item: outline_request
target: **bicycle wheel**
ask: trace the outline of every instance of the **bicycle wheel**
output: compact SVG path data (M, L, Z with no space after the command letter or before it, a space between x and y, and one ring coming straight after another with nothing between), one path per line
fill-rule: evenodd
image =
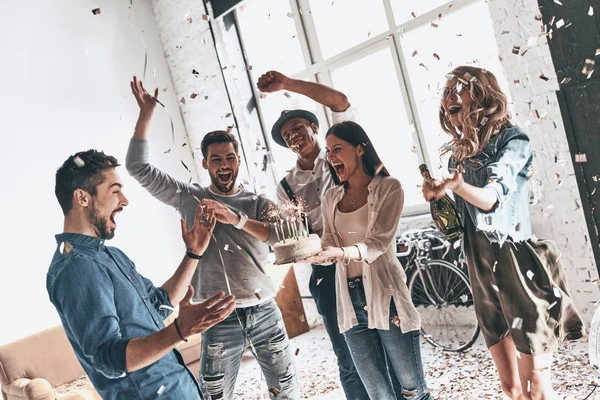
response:
M475 314L470 283L466 274L453 264L443 260L429 260L421 272L426 283L425 284L417 267L408 281L408 286L413 302L421 317L422 325L421 332L426 341L434 346L450 352L461 352L471 347L477 338L480 331Z

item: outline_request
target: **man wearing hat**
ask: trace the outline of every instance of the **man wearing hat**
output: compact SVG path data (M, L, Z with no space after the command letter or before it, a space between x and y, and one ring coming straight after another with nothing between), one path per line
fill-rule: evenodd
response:
M315 114L305 109L283 110L281 115L272 127L271 134L276 143L293 151L297 157L297 162L277 187L277 195L280 202L302 198L308 207L307 215L312 233L322 234L321 198L327 190L338 183L337 175L326 159L326 155L318 141L319 122ZM356 369L344 337L339 332L336 307L335 266L312 265L312 271L309 287L317 306L317 310L322 316L335 353L337 357L341 382L347 398L361 400L369 398ZM332 88L316 83L292 79L276 71L269 71L260 77L257 84L259 90L266 93L286 90L304 95L329 108L332 112L333 124L348 120L356 121L356 113L343 93Z

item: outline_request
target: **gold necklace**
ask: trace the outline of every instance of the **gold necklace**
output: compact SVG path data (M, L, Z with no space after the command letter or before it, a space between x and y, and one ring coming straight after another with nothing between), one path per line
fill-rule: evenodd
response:
M368 185L363 188L363 190L356 196L350 196L346 190L346 194L348 195L349 204L352 206L355 206L359 199L361 199L366 189L368 189Z

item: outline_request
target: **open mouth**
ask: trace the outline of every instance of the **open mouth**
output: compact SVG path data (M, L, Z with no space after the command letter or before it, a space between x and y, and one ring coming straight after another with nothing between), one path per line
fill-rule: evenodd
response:
M116 214L123 210L120 208L112 212L109 218L112 223L116 226L117 225L115 220Z
M345 165L340 163L341 164L332 164L333 167L335 171L339 178L341 175L345 169Z
M459 105L453 105L448 108L448 113L451 115L455 115L463 108Z
M218 171L217 176L218 180L220 183L225 185L231 182L233 175L233 171L229 170Z

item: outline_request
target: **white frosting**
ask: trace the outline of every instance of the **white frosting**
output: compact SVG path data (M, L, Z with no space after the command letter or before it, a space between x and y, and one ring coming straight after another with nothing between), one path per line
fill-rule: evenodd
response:
M274 245L275 261L278 264L282 264L291 263L308 257L314 255L320 251L321 251L321 241L319 236L315 234L310 234L309 237L302 236L297 239L290 238L279 242Z

